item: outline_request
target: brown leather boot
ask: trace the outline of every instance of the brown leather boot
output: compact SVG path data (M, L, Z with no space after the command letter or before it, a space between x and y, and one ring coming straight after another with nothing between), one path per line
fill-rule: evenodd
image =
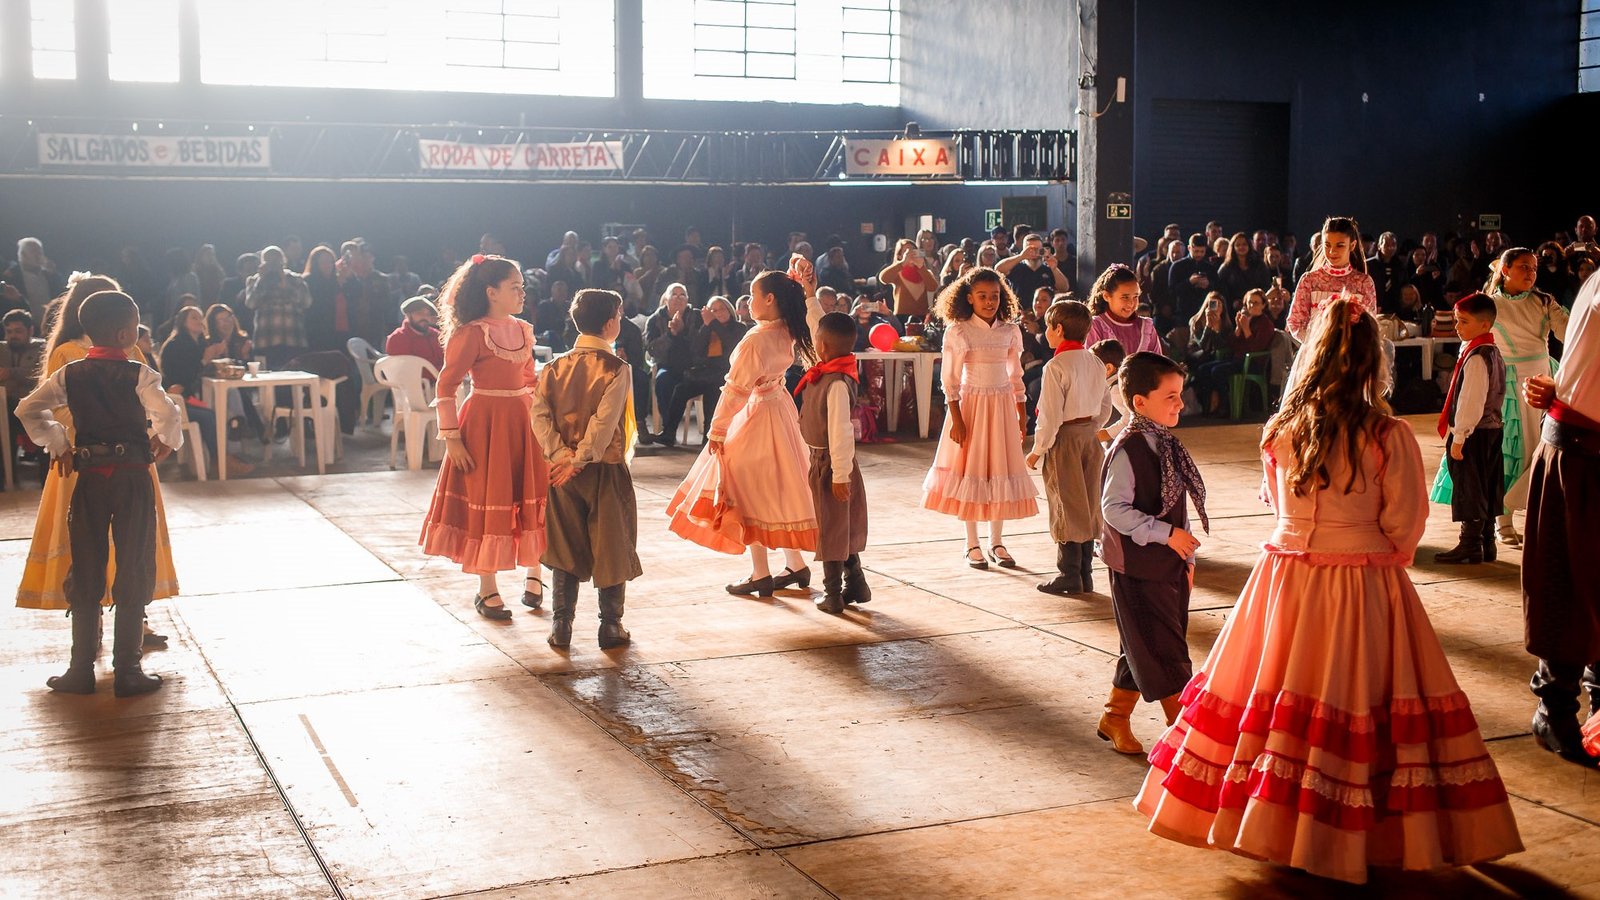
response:
M1131 732L1129 717L1140 697L1139 692L1113 688L1104 708L1104 713L1098 723L1096 733L1101 739L1110 742L1117 752L1130 755L1144 755L1144 748Z
M1177 720L1182 711L1182 706L1179 695L1176 694L1163 698L1159 702L1165 715L1167 725L1172 726Z

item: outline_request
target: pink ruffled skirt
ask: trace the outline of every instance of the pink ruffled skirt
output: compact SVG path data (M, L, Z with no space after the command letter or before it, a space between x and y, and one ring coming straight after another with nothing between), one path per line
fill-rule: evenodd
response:
M1014 395L1009 387L963 390L960 398L963 418L967 426L967 439L959 445L950 436L951 419L947 417L932 466L923 482L923 507L953 516L961 520L977 522L1028 518L1037 514L1037 490L1027 468Z
M1371 865L1420 869L1474 864L1523 849L1505 789L1423 607L1402 565L1318 565L1303 557L1264 553L1206 661L1182 694L1183 712L1148 755L1152 766L1134 805L1150 819L1150 831L1173 840L1296 867L1321 876L1362 884Z
M780 381L757 389L730 422L720 459L711 453L709 445L703 450L668 504L669 529L684 538L712 550L732 554L742 554L749 545L815 551L818 537L818 524L808 482L810 454L801 434L797 408Z

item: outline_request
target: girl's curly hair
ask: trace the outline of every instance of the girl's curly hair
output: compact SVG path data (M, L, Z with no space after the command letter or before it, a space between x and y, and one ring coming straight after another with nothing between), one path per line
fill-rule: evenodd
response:
M973 267L941 291L935 301L934 308L935 315L946 321L965 321L975 314L970 298L973 287L980 282L998 285L1001 295L1000 307L996 316L996 321L1014 321L1020 316L1020 304L1006 279L992 267Z

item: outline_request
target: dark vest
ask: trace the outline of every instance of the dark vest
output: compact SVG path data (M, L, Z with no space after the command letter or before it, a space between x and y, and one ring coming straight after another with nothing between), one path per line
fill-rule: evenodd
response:
M75 447L113 444L127 444L131 455L144 456L150 449L147 413L138 394L138 381L145 366L132 360L83 359L68 364L63 371L68 407L73 421Z
M806 386L801 395L800 426L802 436L809 447L829 449L828 430L828 418L825 400L830 392L832 383L843 379L849 392L849 407L847 413L854 408L858 395L857 381L839 373L827 373L815 382Z
M1507 371L1503 356L1496 345L1487 344L1474 349L1471 355L1481 356L1487 366L1488 388L1483 416L1475 426L1475 430L1503 428L1503 405L1505 397ZM1459 386L1456 386L1456 392L1451 402L1449 417L1450 425L1455 426L1456 408L1460 400Z
M1110 570L1151 581L1177 581L1187 579L1187 562L1164 543L1139 545L1129 536L1117 531L1108 521L1103 525L1101 555ZM1186 498L1165 515L1159 515L1162 504L1160 459L1142 434L1133 434L1120 444L1128 459L1134 476L1135 494L1133 504L1135 508L1177 528L1184 527ZM1112 458L1109 454L1102 468L1102 486L1106 483Z

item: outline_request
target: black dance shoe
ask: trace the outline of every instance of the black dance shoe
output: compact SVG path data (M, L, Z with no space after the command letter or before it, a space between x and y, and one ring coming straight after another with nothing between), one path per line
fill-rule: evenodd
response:
M752 578L743 583L726 585L726 590L729 594L738 595L771 596L774 590L774 579L770 576L760 578Z

